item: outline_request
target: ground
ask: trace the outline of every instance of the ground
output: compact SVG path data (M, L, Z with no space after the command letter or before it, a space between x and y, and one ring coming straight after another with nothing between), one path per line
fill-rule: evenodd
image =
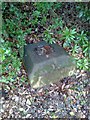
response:
M28 84L24 82L24 83L20 84L17 80L15 84L11 83L7 85L3 84L3 87L6 88L6 91L3 91L2 97L0 99L1 106L0 113L1 113L0 117L4 119L4 120L8 118L49 118L90 118L89 113L89 100L88 102L89 94L89 89L90 85L89 83L90 79L88 78L89 76L89 74L82 71L77 71L72 77L68 77L54 84L48 85L50 86L45 86L41 88L35 89L31 88Z

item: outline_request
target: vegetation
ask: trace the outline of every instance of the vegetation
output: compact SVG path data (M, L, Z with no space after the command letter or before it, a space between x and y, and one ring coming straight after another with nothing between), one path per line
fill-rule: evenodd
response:
M67 24L68 19L65 12L61 14L59 10L66 9L65 6L66 3L52 3L45 2L47 3L42 3L36 2L38 3L2 3L2 34L0 52L1 56L2 72L2 82L11 82L16 80L19 73L22 65L23 47L26 43L25 38L27 35L31 35L34 31L34 36L36 36L41 35L43 39L44 40L52 44L53 43L61 42L63 47L74 57L77 63L77 68L82 69L86 71L90 71L90 66L89 68L90 63L89 56L89 46L90 48L89 38L90 38L88 29L84 27L79 28L81 29L77 29L77 24L76 26L68 22ZM80 3L77 4L75 4L76 16L76 20L78 17L80 24L82 21L83 25L84 23L89 24L90 16L90 12L88 4ZM70 14L71 9L69 9L66 14ZM69 2L68 7L70 7L71 3L70 4ZM64 14L66 18L64 19L63 15ZM21 80L24 80L23 76Z

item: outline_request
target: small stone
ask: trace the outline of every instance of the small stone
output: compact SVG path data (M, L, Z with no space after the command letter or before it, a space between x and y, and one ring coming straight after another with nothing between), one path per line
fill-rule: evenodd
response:
M9 112L11 115L13 113L13 109L10 109Z
M0 112L3 113L5 111L2 109L0 109Z
M74 108L73 111L76 112L77 112L77 108Z
M83 115L82 118L85 118L87 116Z
M2 102L4 99L4 97L1 97Z
M81 69L81 73L84 73L86 71L82 70Z
M20 111L24 111L24 109L23 108L19 108Z
M7 107L5 106L7 105L3 104L3 108Z
M15 98L15 102L19 102L19 97L16 96Z
M81 106L79 105L76 106L78 107L76 108L81 109Z
M55 109L55 107L51 105L50 104L48 111L54 111Z
M82 91L84 97L86 97L86 92L84 91Z
M76 114L74 112L70 112L70 115L73 116Z
M0 100L0 104L3 104L4 102L4 100Z
M83 113L86 113L86 111L83 111Z
M26 100L24 98L21 103L23 105L25 105L26 104Z
M81 72L79 71L81 70L77 70L77 73Z
M31 101L28 99L27 98L26 104L31 105Z

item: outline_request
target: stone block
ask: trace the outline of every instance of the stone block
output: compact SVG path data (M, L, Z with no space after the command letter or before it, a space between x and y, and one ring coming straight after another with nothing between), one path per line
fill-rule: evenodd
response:
M28 75L29 81L32 87L35 88L41 87L45 85L49 85L48 84L56 82L63 78L68 76L72 74L75 69L75 63L73 59L73 58L70 57L62 47L56 44L49 44L44 41L42 41L37 43L31 44L27 44L24 49L24 62L26 69Z

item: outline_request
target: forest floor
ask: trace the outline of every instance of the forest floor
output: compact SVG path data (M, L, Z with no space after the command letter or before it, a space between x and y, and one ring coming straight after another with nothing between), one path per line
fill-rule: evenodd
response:
M90 73L86 71L80 70L77 69L73 76L65 78L56 83L52 84L36 89L31 88L30 84L28 84L27 79L27 74L22 63L22 66L17 78L15 82L11 82L7 84L3 83L0 83L0 119L7 120L7 118L37 118L67 118L65 119L72 118L83 118L90 119L90 111L89 100L90 94L89 96L90 88ZM57 11L57 14L61 14L66 26L72 28L72 23L73 25L73 26L77 26L77 31L81 30L82 29L88 30L89 28L88 24L81 21L80 20L77 16L77 13L75 9L75 5L73 4L70 6L67 4L63 6L63 9L59 9L61 10ZM26 43L31 43L40 41L42 38L41 34L43 30L42 26L38 26L37 31L38 31L37 35L36 33L33 29L33 32L31 34L26 36ZM26 81L21 82L20 79L23 75L26 80ZM60 45L62 45L62 42L58 41L56 42ZM66 51L70 53L69 49L66 49ZM24 6L25 9L27 9L27 6ZM48 23L47 21L47 25L48 27ZM69 8L69 13L68 11Z
M54 84L53 84L36 89L31 88L30 85L25 82L21 83L20 84L19 80L14 83L10 83L7 85L3 84L3 88L6 88L6 90L4 89L2 96L0 99L0 107L1 107L0 111L1 113L0 118L2 118L5 120L7 120L7 118L85 118L90 119L89 112L90 112L89 103L89 93L90 85L89 83L90 79L88 74L82 71L77 71L75 76L65 78Z

